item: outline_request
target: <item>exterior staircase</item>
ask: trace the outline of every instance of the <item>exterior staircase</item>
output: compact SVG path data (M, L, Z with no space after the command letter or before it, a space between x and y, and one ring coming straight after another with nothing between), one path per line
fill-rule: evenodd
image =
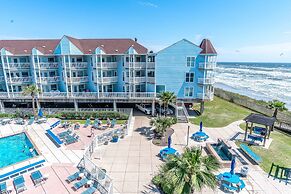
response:
M177 100L176 105L172 105L175 107L176 113L177 121L181 123L188 123L188 119L189 117L188 113L183 101L178 101Z

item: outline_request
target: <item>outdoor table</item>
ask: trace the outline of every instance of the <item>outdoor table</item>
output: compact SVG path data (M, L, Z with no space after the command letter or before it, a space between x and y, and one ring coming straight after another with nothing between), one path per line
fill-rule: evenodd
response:
M226 172L222 174L222 180L228 182L228 183L237 184L241 181L240 180L239 176L238 176L234 174L229 173L231 172Z

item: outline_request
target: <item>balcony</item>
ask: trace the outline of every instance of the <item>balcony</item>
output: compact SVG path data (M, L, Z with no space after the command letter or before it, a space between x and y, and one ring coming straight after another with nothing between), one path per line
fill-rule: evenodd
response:
M199 69L208 70L213 70L216 66L216 62L202 62L204 63L199 63Z
M41 62L39 65L40 69L57 69L58 67L58 62ZM37 63L36 65L35 65L37 69L38 67Z
M59 76L56 76L52 77L41 77L41 83L50 83L59 82L60 81L60 77Z
M66 63L66 68L70 68L71 66L71 69L86 69L88 67L88 63L86 62L72 62L69 64L70 63Z
M9 63L9 67L8 64L6 64L8 63L4 64L4 68L8 69L12 69L10 70L15 69L15 70L22 69L29 69L30 67L30 63Z
M212 100L214 96L214 93L212 92L206 92L204 93L198 93L197 95L198 99L205 100Z
M100 78L99 76L98 81L100 83L113 83L118 82L118 76L113 76L115 77L106 77Z
M214 84L214 78L198 78L198 83L201 84L206 85L210 85Z
M88 76L84 76L82 77L75 77L67 78L67 82L70 83L77 83L84 82L88 82Z
M118 66L117 62L102 62L102 65L101 63L101 62L96 63L98 64L94 64L94 68L101 68L101 64L102 66L102 69L116 69Z
M148 77L147 80L148 83L155 83L155 77Z
M126 62L124 65L125 68L130 68L145 69L146 67L146 62Z
M11 81L9 78L8 81L9 83L13 84L17 84L28 83L32 82L32 81L31 77L11 77Z
M135 78L132 77L128 78L130 77L125 77L124 81L129 83L133 83L146 82L146 77L133 77Z

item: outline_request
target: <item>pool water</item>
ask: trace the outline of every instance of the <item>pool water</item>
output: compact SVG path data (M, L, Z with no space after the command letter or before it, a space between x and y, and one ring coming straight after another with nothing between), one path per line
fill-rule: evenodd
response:
M227 150L229 149L227 148L221 144L211 144L211 145L222 160L227 161L231 161L232 157L231 153Z
M28 138L25 133L21 133L16 135L0 138L0 168L1 168L20 162L34 157L38 155L37 151L35 150L33 145Z

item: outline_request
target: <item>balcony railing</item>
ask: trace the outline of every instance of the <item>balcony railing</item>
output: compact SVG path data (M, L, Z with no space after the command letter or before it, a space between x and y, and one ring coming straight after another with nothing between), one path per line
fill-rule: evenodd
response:
M53 77L41 77L41 82L59 82L60 81L60 77L59 76L55 76Z
M102 69L116 69L118 66L117 62L102 62ZM97 68L95 67L100 68L101 68L101 62L96 63L98 64L94 64L94 68Z
M100 93L94 92L67 92L69 93L63 92L44 92L39 95L39 98L54 99L65 99L69 98L88 99L138 99L152 99L156 97L156 94L153 92L98 92ZM9 95L11 98L20 99L31 99L31 96L27 95L28 96L24 96L21 92L10 92ZM0 92L0 98L8 98L8 93L6 92Z
M29 69L30 67L30 63L9 63L9 67L7 63L6 64L5 62L4 67L8 69L8 68L13 69Z
M118 82L118 76L113 76L115 77L108 77L98 78L98 82L101 83L102 82L103 83L107 83Z
M207 100L212 100L214 96L214 93L212 92L207 92L205 93L198 93L197 95L198 99Z
M84 68L82 69L86 68L85 69L88 67L88 63L86 62L71 62L69 67L69 63L66 63L66 67L69 68L71 65L71 68L75 68L73 69L78 68Z
M214 84L214 78L198 78L198 83L201 84L205 84L203 85L211 84L209 85Z
M75 77L67 78L67 82L69 82L70 84L70 82L74 83L78 82L76 83L81 82L87 82L88 80L88 76L85 76L81 77Z
M139 69L146 68L146 62L126 62L124 65L125 68L138 68Z
M201 69L212 70L216 67L216 63L214 62L201 62L203 63L199 63L199 68Z
M39 65L40 69L57 69L58 67L58 62L41 62ZM36 65L35 65L37 69L38 67L37 63Z
M155 77L148 77L147 80L147 82L151 83L155 83Z
M31 77L12 77L10 81L10 77L8 80L9 83L28 83L32 82L32 81Z
M155 62L147 62L147 68L150 69L154 69L155 67Z
M124 81L127 82L131 83L146 82L146 77L133 77L135 78L132 77L128 78L130 77L125 77Z

